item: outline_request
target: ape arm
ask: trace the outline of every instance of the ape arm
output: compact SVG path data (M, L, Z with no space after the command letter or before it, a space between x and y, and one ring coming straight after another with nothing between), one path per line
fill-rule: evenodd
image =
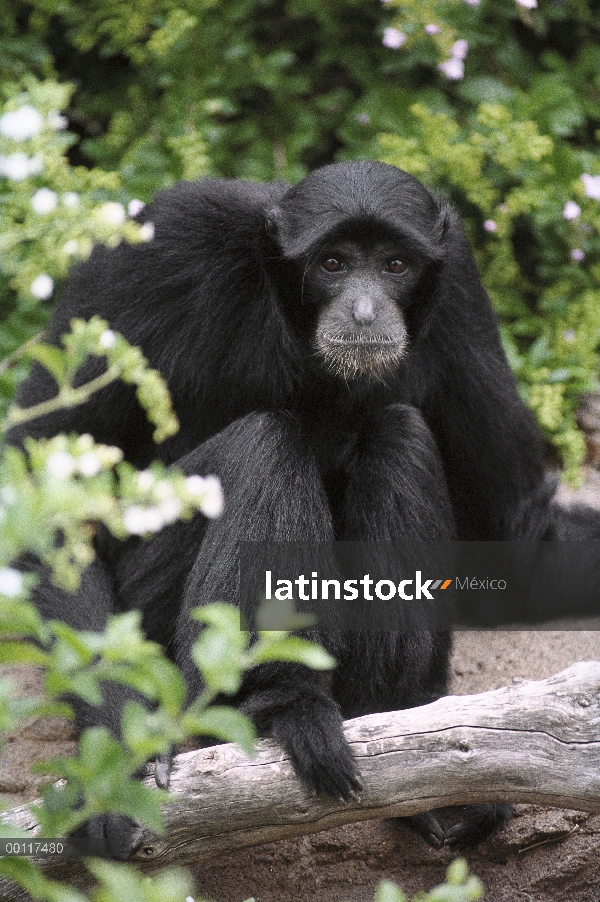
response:
M89 259L75 268L55 310L48 334L50 342L58 343L73 317L102 316L131 343L140 347L152 365L166 378L181 425L180 434L157 451L153 446L150 429L131 389L119 382L94 395L86 404L13 430L9 440L17 443L24 435L47 436L62 431L90 432L99 441L121 446L130 460L143 467L156 455L170 463L238 416L270 403L291 390L289 356L293 350L268 270L269 242L265 226L265 211L285 187L205 179L197 183L182 183L162 193L142 212L142 218L155 224L155 240L139 245L120 244L117 248L96 247ZM53 379L37 365L19 391L18 403L25 408L53 396L57 390ZM80 377L98 375L104 363L98 359L87 363Z
M449 225L445 236L446 256L438 276L431 321L424 349L420 353L420 367L428 374L431 390L424 400L423 411L442 455L446 479L455 512L458 534L461 539L505 539L521 502L541 488L544 477L542 442L532 416L519 397L515 380L501 346L497 319L477 271L470 246L456 213L448 211Z

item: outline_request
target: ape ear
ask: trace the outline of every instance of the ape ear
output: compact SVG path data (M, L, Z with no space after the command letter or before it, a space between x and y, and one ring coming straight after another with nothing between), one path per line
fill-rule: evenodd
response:
M280 225L281 211L277 208L272 208L271 210L267 211L265 221L265 230L268 237L275 243L280 244Z

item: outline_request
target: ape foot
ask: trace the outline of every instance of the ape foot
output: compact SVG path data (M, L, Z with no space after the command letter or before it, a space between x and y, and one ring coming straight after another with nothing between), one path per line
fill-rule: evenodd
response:
M429 812L425 812L417 815L406 817L399 820L404 823L435 849L441 849L445 841L445 833L433 815Z
M485 804L483 805L469 805L464 807L462 820L446 832L445 844L453 850L462 850L471 848L488 838L514 815L514 808L509 804Z
M130 858L140 846L143 834L143 828L130 818L120 815L110 814L93 817L70 834L74 845L80 853L124 861Z

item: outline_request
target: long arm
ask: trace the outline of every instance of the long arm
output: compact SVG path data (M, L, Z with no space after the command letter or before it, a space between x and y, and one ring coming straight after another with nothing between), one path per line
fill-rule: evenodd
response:
M524 500L541 493L544 479L542 444L532 416L519 397L515 380L501 346L497 318L479 278L470 247L457 216L451 212L445 238L446 256L438 276L433 319L419 366L435 374L434 387L425 400L423 411L442 455L446 479L453 504L459 537L463 539L503 539L511 537L511 526Z

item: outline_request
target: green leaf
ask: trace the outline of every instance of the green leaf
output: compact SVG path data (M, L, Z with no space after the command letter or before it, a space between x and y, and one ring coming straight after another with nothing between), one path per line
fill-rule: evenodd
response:
M27 355L39 363L52 374L59 386L64 384L68 366L68 359L66 354L59 349L51 345L45 344L34 344L27 350Z
M446 880L448 884L461 886L467 879L469 872L468 864L466 860L462 858L458 858L451 863L448 868L446 874Z
M201 634L194 644L192 651L192 657L202 674L208 688L215 693L222 692L229 694L233 694L240 688L245 663L244 650L230 641L230 636L215 629L207 628Z
M150 711L141 704L130 700L126 705L123 712L121 722L123 742L142 762L158 754L166 752L175 744L188 736L182 734L182 723L178 718L174 719L170 718L163 709L159 707Z
M50 659L49 654L41 649L27 642L12 642L9 641L0 643L0 663L7 664L7 663L30 664L40 666L46 666Z
M212 706L205 710L198 713L194 712L193 704L184 717L184 725L196 734L211 736L224 742L235 742L249 755L253 754L255 750L254 745L256 737L256 731L251 720L235 709L227 706Z
M239 611L235 606L217 603L193 609L191 616L195 619L201 621L208 625L226 634L233 639L236 645L244 647L248 639L240 627L240 616Z
M293 636L271 640L268 633L262 633L260 641L249 650L253 666L268 661L289 661L301 664L316 670L326 670L334 668L336 664L335 659L319 646L301 638Z
M259 631L291 631L304 629L315 624L317 619L314 615L297 612L292 599L279 600L275 598L263 601L257 613L256 624Z
M396 884L389 880L384 880L379 883L374 896L374 902L408 902L407 898L404 893Z

